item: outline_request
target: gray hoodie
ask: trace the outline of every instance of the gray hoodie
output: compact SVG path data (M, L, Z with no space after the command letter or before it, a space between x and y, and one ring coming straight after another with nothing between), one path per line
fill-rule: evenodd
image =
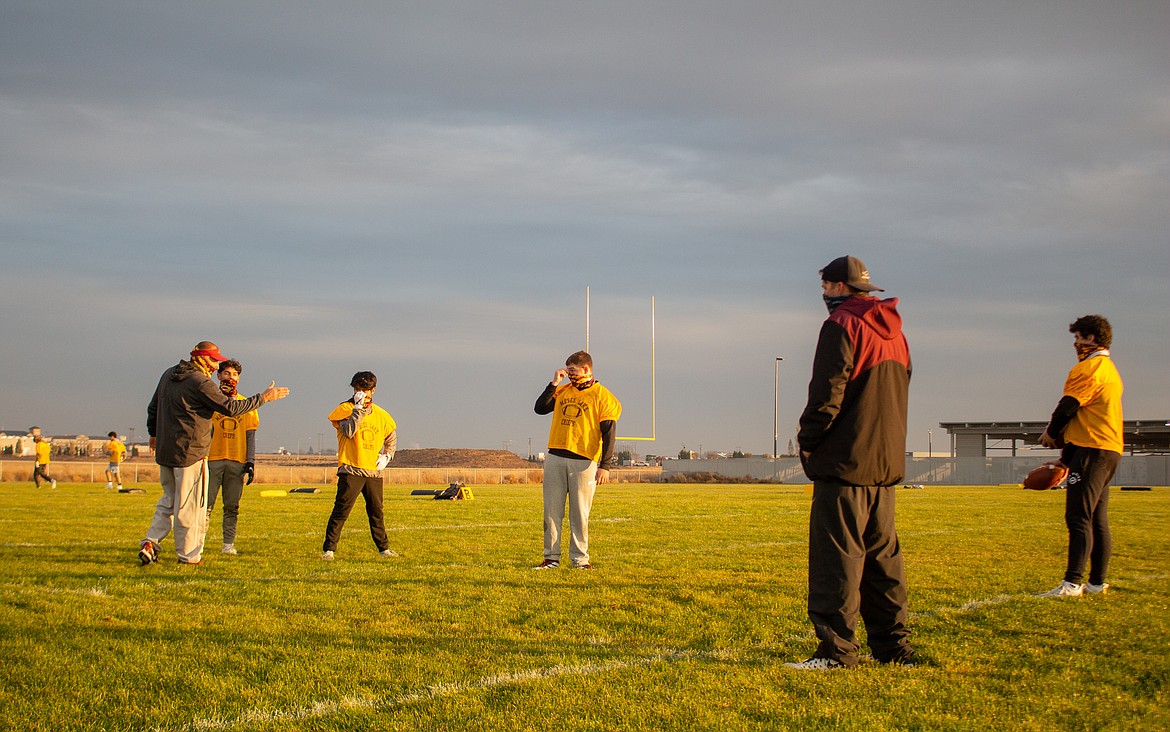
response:
M226 416L237 417L259 408L265 402L261 393L244 400L237 400L222 393L210 378L189 361L182 361L177 365L165 371L147 408L147 429L150 436L156 438L155 463L169 467L187 467L205 458L209 452L212 424L211 415L217 412Z

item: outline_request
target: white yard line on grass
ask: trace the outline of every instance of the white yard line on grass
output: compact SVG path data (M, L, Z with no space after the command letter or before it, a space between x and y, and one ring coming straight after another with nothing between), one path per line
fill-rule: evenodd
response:
M1038 595L1029 593L1012 595L1002 594L989 598L972 600L955 607L945 607L921 611L913 611L909 613L911 618L927 618L945 614L956 614L969 612L986 607L1004 604L1014 601L1034 599ZM1113 581L1125 584L1133 584L1170 579L1170 574L1152 574L1129 577L1124 577Z
M333 701L323 701L296 708L280 710L250 710L232 719L218 718L194 720L179 729L198 731L228 729L244 725L256 725L318 718L349 711L388 711L408 705L511 684L574 676L589 676L667 662L714 659L721 660L733 658L727 651L711 651L665 650L652 655L638 658L572 666L563 665L490 675L473 681L441 683L392 697L380 699L366 699L346 697Z
M718 546L703 546L691 548L665 549L657 549L653 551L639 552L629 552L622 554L624 558L694 554L713 554L738 551L780 547L807 545L807 540L795 540L791 541L726 544Z
M73 588L63 587L52 587L36 586L17 584L7 584L6 587L13 587L26 592L34 592L40 594L70 594L94 597L103 597L107 595L106 588L99 586Z

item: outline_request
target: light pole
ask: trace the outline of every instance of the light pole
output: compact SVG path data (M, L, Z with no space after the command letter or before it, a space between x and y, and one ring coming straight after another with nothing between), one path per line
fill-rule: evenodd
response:
M772 458L774 471L774 480L778 473L777 457L778 453L778 424L779 402L778 396L779 376L779 367L782 357L775 357L775 375L774 398L774 440Z
M933 473L933 460L932 437L932 430L928 430L928 465L930 478L928 479L933 483L934 478Z

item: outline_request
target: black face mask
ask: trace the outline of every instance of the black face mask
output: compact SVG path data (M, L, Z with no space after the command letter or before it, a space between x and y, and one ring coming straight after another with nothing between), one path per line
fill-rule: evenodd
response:
M828 310L831 314L838 307L853 295L837 295L839 296L822 295L823 299Z

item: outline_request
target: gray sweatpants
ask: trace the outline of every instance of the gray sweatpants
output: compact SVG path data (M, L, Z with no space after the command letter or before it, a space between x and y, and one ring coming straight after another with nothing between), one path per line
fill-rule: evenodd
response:
M158 501L153 519L146 537L158 546L173 528L176 551L180 562L195 563L200 561L206 529L208 472L206 460L201 460L193 465L179 468L159 466L163 495Z
M222 531L224 544L234 544L236 535L240 501L242 496L244 486L243 477L244 464L233 460L209 460L209 490L207 507L208 519L206 525L210 526L210 516L213 511L221 486L223 493L223 508Z
M589 564L588 543L588 526L590 510L596 487L597 463L593 461L569 459L548 453L545 460L543 476L544 534L544 558L559 561L561 553L561 533L567 500L569 509L570 531L570 560L574 566Z

